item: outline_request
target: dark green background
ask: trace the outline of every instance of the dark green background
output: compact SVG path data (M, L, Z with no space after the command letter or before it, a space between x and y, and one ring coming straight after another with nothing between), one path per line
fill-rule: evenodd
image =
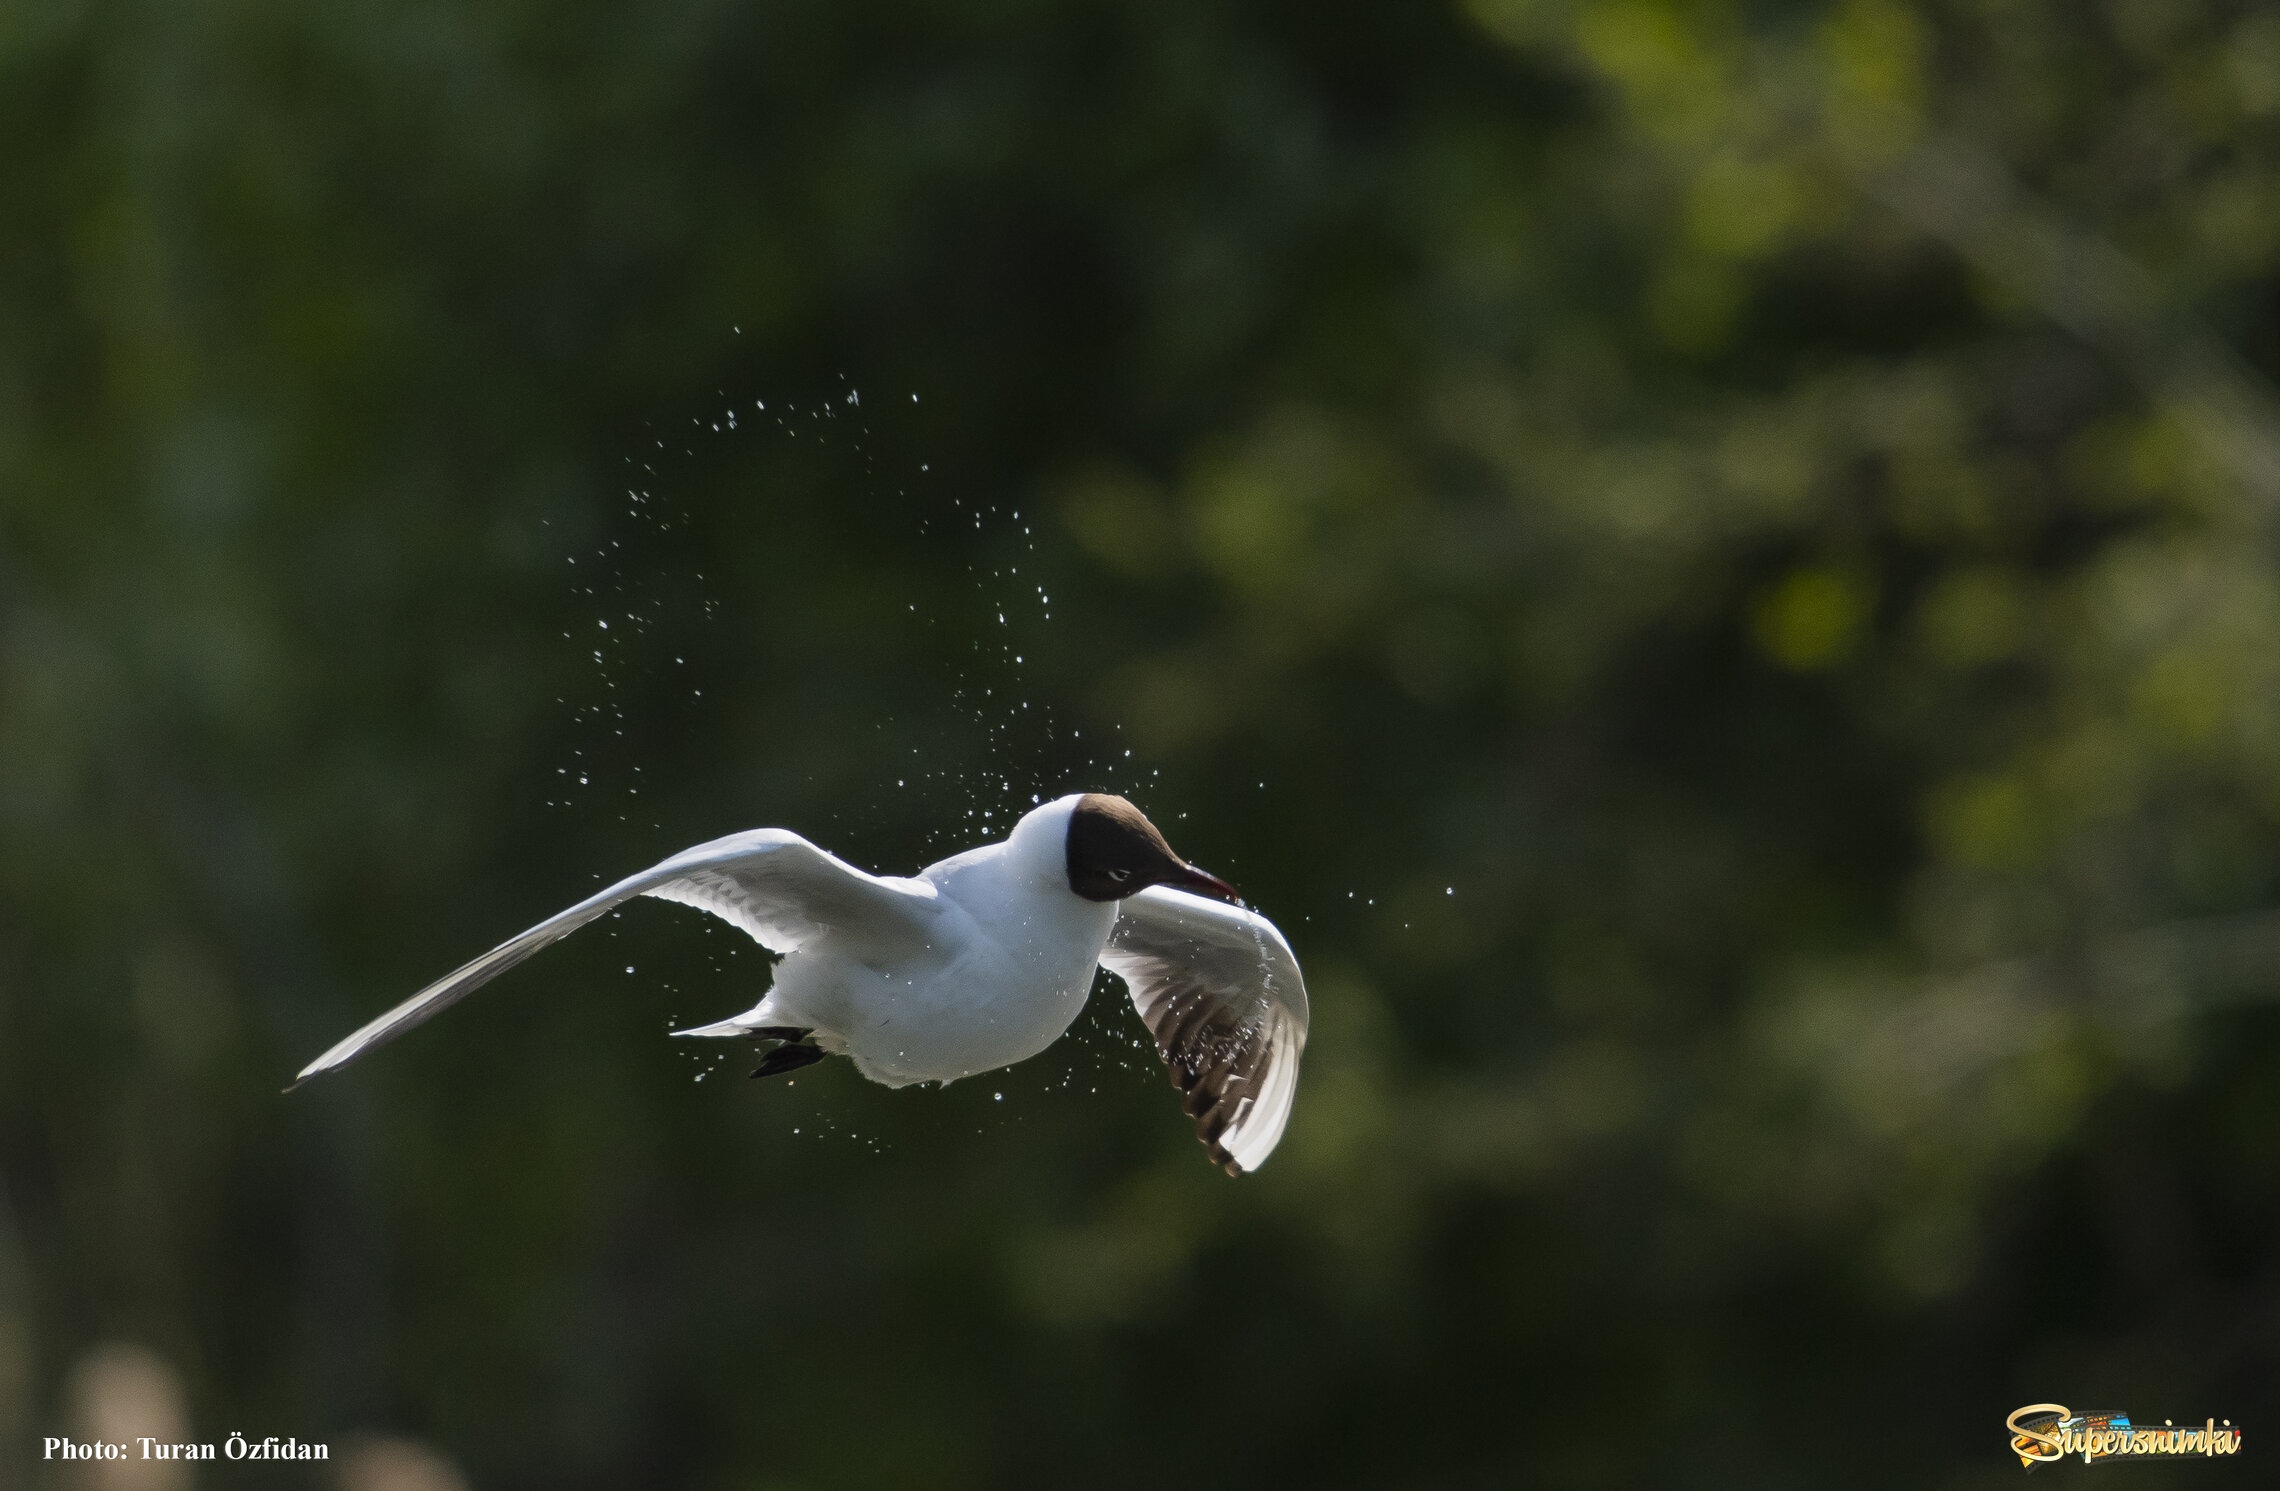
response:
M183 1374L195 1435L406 1433L441 1448L481 1487L1988 1485L2017 1476L2000 1422L2028 1401L2274 1429L2280 1285L2280 423L2280 12L2202 0L1322 3L85 4L0 10L0 1475L47 1485L73 1363L102 1341L144 1342ZM1316 1019L1295 1121L1263 1173L1233 1182L1210 1167L1114 989L1046 1056L943 1091L870 1088L838 1064L763 1087L662 1039L753 1002L764 960L680 908L637 904L352 1072L281 1098L281 1082L337 1035L512 931L688 842L783 824L870 868L905 874L1050 794L1119 787L1283 926L1307 966ZM2105 1473L2186 1486L2252 1473L2233 1463ZM290 1471L220 1466L205 1485L293 1485Z

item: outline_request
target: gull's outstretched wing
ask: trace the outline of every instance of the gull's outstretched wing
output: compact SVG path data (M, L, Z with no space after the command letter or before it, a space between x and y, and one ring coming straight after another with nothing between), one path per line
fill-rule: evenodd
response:
M695 846L602 891L482 955L346 1037L302 1069L293 1085L351 1062L369 1050L427 1020L500 973L635 896L647 895L699 908L733 923L770 950L787 953L832 930L869 944L879 956L891 957L924 940L939 906L935 888L925 882L877 877L856 869L785 829L756 829Z
M1291 1112L1308 1025L1309 1007L1297 960L1275 926L1253 911L1158 885L1125 899L1099 962L1124 980L1212 1157L1233 1175L1258 1169L1278 1143Z

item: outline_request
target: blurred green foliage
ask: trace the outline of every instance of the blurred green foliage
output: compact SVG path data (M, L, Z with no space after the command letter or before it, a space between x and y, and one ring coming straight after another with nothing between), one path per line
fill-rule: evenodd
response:
M278 5L47 4L0 11L0 1230L0 1477L42 1485L72 1363L102 1340L144 1341L184 1372L197 1436L409 1432L448 1449L478 1486L1973 1485L2009 1474L2000 1419L2026 1401L2271 1423L2280 1218L2280 423L2280 12L2221 0L1039 4ZM345 1077L281 1099L289 1072L363 1017L590 887L721 831L783 823L872 868L907 873L1046 793L1120 786L1284 926L1310 971L1317 1023L1296 1119L1272 1166L1237 1184L1210 1168L1107 986L1071 1043L997 1079L891 1094L829 1067L788 1088L705 1082L662 1029L749 1005L764 962L672 907L630 909ZM205 1484L291 1484L287 1471L219 1467Z

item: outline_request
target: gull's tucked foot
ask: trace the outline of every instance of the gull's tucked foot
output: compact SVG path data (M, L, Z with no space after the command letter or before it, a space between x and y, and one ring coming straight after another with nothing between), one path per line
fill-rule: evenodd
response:
M756 1027L746 1033L752 1038L797 1044L812 1034L812 1029L786 1026Z
M786 1043L770 1051L762 1058L759 1066L749 1075L753 1078L761 1078L796 1070L820 1061L827 1055L820 1047Z

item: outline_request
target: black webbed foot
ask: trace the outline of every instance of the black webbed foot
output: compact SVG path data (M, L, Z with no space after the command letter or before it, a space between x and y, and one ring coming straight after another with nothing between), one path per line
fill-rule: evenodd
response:
M749 1075L753 1078L762 1078L795 1070L821 1061L826 1054L820 1047L800 1044L784 1044L770 1051L762 1058L759 1066Z

